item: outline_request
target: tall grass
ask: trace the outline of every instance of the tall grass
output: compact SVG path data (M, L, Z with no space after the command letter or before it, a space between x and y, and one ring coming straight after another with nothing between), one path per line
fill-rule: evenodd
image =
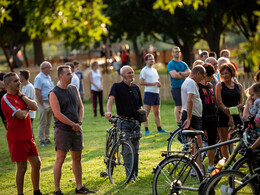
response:
M83 122L84 140L84 149L82 153L83 183L89 188L96 191L96 194L152 194L152 181L153 177L152 170L162 159L160 156L160 151L166 150L168 134L158 134L153 118L153 114L151 112L149 126L152 135L146 136L144 134L144 127L142 126L143 137L140 141L140 150L139 154L140 158L139 165L139 176L135 183L120 188L110 183L108 177L104 178L100 176L100 172L106 171L105 166L103 162L104 156L106 133L106 129L110 127L110 124L106 118L98 116L97 118L93 117L92 106L89 102L84 102L85 113ZM42 147L38 145L37 131L38 129L38 118L36 118L33 125L36 138L36 142L42 163L40 185L41 191L45 194L49 194L53 193L54 189L53 166L55 161L56 153L54 148L53 133L53 124L51 127L50 132L52 144ZM16 194L16 185L15 180L16 164L11 162L8 146L6 139L6 132L3 126L0 129L0 185L0 195L12 194ZM72 160L69 152L62 169L61 188L64 194L75 194L75 180L72 171ZM162 127L166 130L171 131L176 128L176 124L174 114L174 106L173 101L162 101L161 112ZM28 162L28 167L25 179L24 188L24 194L32 194L33 192L30 176L30 166ZM114 106L113 108L113 114L116 114Z

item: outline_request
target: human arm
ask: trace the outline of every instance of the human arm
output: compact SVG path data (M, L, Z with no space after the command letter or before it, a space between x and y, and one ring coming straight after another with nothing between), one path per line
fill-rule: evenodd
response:
M78 100L78 117L79 117L78 121L81 122L83 121L84 112L84 108L79 92L77 88Z
M109 98L107 104L107 113L106 111L105 116L108 120L109 119L112 117L112 106L115 99L115 97L113 96L109 96Z
M57 97L54 92L50 92L49 97L50 105L52 109L54 116L61 122L67 125L71 126L74 131L79 131L81 130L81 126L79 124L72 121L63 114L61 113L59 101L58 101ZM80 115L79 117L83 118L83 112L81 117Z
M41 90L36 88L35 89L35 94L38 101L42 106L43 104L42 95L41 94Z
M240 98L239 103L236 107L238 108L239 111L242 107L243 108L244 105L243 100L244 102L243 93L243 88L241 84L239 82L238 84L240 92Z
M168 74L170 74L172 78L178 79L182 79L184 77L180 75L179 72L175 71L177 70L172 70L168 72L170 73Z
M252 96L249 96L246 101L245 106L243 113L243 119L244 121L249 120L249 119L251 115L250 112L250 108L249 110L250 106L254 105L253 104L253 101L251 97Z
M190 93L188 93L187 102L187 118L184 122L183 125L183 129L188 129L190 126L191 119L192 115L193 101L194 94Z
M161 87L161 83L158 81L152 83L146 82L144 78L141 78L140 81L140 85L149 86L154 86Z

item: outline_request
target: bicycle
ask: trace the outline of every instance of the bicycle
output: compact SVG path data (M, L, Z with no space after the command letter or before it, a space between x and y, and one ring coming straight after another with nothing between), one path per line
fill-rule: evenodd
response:
M248 156L248 161L250 161L248 164L249 174L245 174L239 171L235 170L228 170L222 171L216 174L208 180L203 189L203 194L207 195L224 194L254 194L258 195L260 192L260 166L259 168L260 160L258 157L259 150Z
M114 116L108 121L113 124L111 128L107 129L106 144L104 163L106 164L106 173L101 172L103 173L99 174L103 177L108 175L109 179L112 184L123 185L129 183L129 182L133 176L135 166L136 157L137 159L135 149L131 141L125 138L125 133L119 130L118 131L117 124L118 120L127 121L126 119L122 119L119 117Z
M203 187L199 185L206 177L206 173L205 168L202 162L201 154L206 151L212 149L222 146L234 143L239 142L230 157L226 162L223 168L224 170L231 165L236 156L244 145L243 136L243 127L239 126L238 130L239 138L237 138L202 148L199 148L196 136L199 135L203 135L203 131L182 130L182 133L187 136L191 138L190 142L186 143L186 145L191 146L195 145L197 150L195 154L191 155L191 149L187 151L166 151L161 154L165 157L157 166L154 170L153 189L153 194L178 194L182 192L185 194L188 191L194 191L197 193ZM202 165L202 172L196 162L197 157ZM179 154L172 154L177 153Z

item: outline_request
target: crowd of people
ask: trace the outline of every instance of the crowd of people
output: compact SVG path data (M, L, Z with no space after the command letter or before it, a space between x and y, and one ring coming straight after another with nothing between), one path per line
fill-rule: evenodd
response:
M35 142L36 133L33 133L32 125L38 109L39 121L38 136L39 146L43 147L52 143L49 135L52 116L54 117L54 138L56 154L56 160L54 166L54 179L55 189L54 194L61 194L60 181L62 173L62 166L66 158L67 151L71 151L72 167L76 183L75 193L83 194L95 192L86 188L82 183L82 176L81 157L84 146L83 141L82 123L84 112L82 100L84 95L83 84L83 75L79 68L79 61L67 62L57 68L59 81L55 87L50 74L53 65L45 60L40 66L40 73L35 77L33 86L29 81L30 72L26 70L20 71L19 75L15 73L0 74L1 116L7 131L7 137L11 158L17 165L16 181L18 194L23 194L24 177L27 167L28 160L32 168L31 175L34 194L41 194L39 187L41 162ZM234 127L242 123L240 115L243 115L243 120L249 120L250 117L255 116L256 127L260 130L260 73L256 73L256 83L248 91L249 95L243 113L241 110L244 106L243 97L244 91L237 79L237 66L229 60L230 54L229 50L221 50L219 60L214 52L202 51L200 55L201 59L195 61L191 69L181 58L181 51L179 47L173 47L172 52L173 59L167 64L171 85L171 91L175 106L174 114L177 122L182 122L184 129L199 130L205 130L208 145L216 144L217 133L221 141L226 141L228 137L228 127ZM107 105L107 112L104 112L103 103L103 84L102 73L99 69L97 61L92 63L89 78L93 103L93 115L97 118L97 98L99 102L99 114L109 119L113 116L112 107L115 101L117 115L122 119L118 121L118 128L125 133L126 138L131 137L134 131L138 135L135 139L131 139L136 151L136 164L132 180L134 183L138 174L138 165L139 141L141 137L141 122L136 119L137 112L143 105L148 120L144 122L145 135L150 135L149 122L149 115L152 107L158 134L168 132L161 127L160 108L161 102L159 92L161 86L159 75L156 69L152 67L155 62L155 56L150 53L144 55L144 67L140 73L140 85L145 86L143 100L138 85L133 83L134 79L134 69L128 65L128 48L124 47L122 51L122 67L117 70L122 78L121 82L113 84L109 94ZM214 169L214 150L208 150L208 173ZM221 149L222 155L228 159L227 147L223 146ZM251 146L250 151L260 146L260 139ZM198 137L199 146L203 147L202 137ZM126 162L132 160L125 158ZM127 150L122 152L126 154Z

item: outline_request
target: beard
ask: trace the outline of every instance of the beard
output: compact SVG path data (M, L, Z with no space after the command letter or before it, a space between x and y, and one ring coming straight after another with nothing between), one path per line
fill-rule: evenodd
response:
M129 82L133 82L134 80L134 78L128 79L127 80L125 76L124 79L124 81Z

